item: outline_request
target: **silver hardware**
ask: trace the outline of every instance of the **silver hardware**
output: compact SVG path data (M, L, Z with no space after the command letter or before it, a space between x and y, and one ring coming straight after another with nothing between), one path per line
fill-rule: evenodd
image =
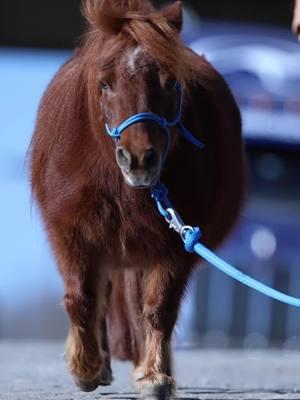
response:
M186 232L194 229L191 226L185 225L183 221L177 211L172 208L168 208L166 211L168 212L169 216L169 218L165 218L169 224L169 228L174 230L178 233L179 233L183 241L185 238Z

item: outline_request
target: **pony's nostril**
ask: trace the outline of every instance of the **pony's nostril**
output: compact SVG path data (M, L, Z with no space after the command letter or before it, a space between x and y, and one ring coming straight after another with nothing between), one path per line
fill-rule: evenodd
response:
M158 164L158 156L157 152L153 149L148 149L145 153L143 159L144 168L146 169L150 169L154 167Z
M124 147L120 146L116 148L116 158L119 165L122 168L129 170L130 168L131 163L132 159L130 152L125 149Z

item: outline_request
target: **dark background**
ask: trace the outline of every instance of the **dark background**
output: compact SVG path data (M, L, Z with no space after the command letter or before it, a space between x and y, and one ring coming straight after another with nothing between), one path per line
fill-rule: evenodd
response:
M84 30L84 23L80 11L81 0L0 0L0 45L60 48L72 48ZM246 22L255 22L283 26L287 26L291 23L294 0L184 0L185 5L192 6L199 15L204 18L211 18L223 20L232 20ZM154 5L161 5L163 1L153 0Z

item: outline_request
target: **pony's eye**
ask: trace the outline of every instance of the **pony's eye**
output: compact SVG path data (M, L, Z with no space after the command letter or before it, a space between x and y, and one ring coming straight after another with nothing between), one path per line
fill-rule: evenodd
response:
M175 79L170 78L166 80L165 85L165 89L169 91L170 91L174 89L177 83L177 80Z
M110 88L109 84L105 81L100 81L100 85L101 89L105 91L109 89Z

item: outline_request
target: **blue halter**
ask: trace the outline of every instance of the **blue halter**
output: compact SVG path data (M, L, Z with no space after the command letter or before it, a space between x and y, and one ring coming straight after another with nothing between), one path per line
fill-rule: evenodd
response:
M179 97L179 105L175 119L173 121L169 121L165 118L153 113L149 112L145 112L136 114L130 117L126 120L122 122L119 126L112 129L106 123L105 126L106 130L109 136L116 140L119 140L123 132L131 126L137 123L149 121L156 123L161 129L165 131L166 135L166 142L162 161L165 162L169 149L171 141L171 129L174 127L178 127L180 132L182 136L200 149L204 148L204 144L193 136L183 124L181 121L182 116L183 102L183 91L181 83L177 83L176 87L177 93Z
M220 258L199 242L201 238L201 228L185 225L180 216L174 208L168 197L168 192L166 187L158 181L151 188L152 197L156 202L159 212L166 220L170 228L176 231L180 236L184 243L185 248L187 252L196 253L201 257L232 278L272 298L289 305L300 307L300 299L288 295L271 288L243 273L231 265ZM166 160L171 140L171 128L178 127L182 136L196 146L202 149L205 145L193 136L185 127L181 122L183 103L183 92L181 84L179 82L176 87L179 98L179 106L177 114L173 122L167 121L165 118L149 112L141 113L132 116L123 122L117 127L111 130L107 124L105 125L107 132L113 139L118 140L124 131L132 125L140 122L151 121L157 124L161 129L165 131L167 139L164 151L163 162Z

